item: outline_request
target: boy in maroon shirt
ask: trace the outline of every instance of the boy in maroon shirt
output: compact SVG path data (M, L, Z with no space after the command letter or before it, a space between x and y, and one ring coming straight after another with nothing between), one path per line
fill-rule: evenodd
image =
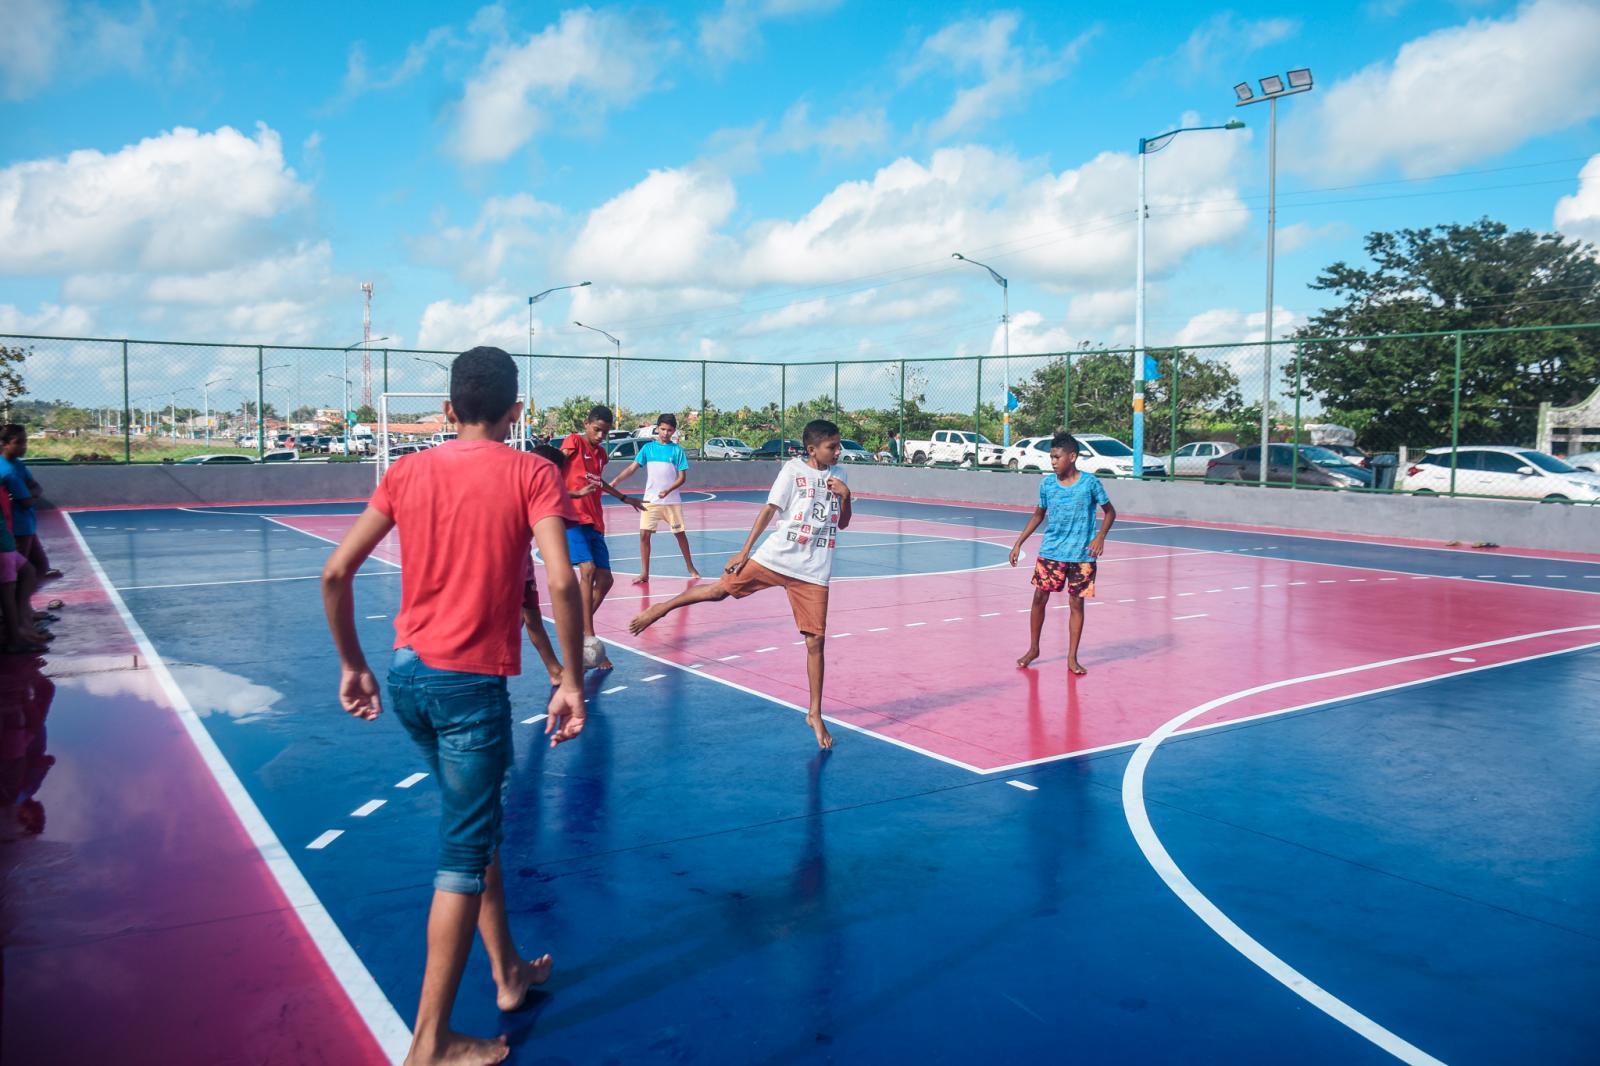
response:
M510 1054L505 1039L481 1040L450 1031L450 1014L476 927L488 952L501 1010L517 1010L531 987L549 978L551 957L524 961L509 930L500 862L501 790L513 751L506 677L520 672L523 571L534 539L546 564L551 606L566 665L549 703L546 731L553 745L578 736L586 721L580 671L581 605L566 547L566 522L576 517L556 470L547 460L504 446L510 426L520 414L516 366L503 350L480 346L455 358L445 419L459 426L458 439L396 461L326 565L321 579L325 609L341 663L340 702L351 715L371 721L382 713L377 682L363 655L354 624L353 577L384 536L398 527L402 562L402 599L388 684L391 708L428 760L441 794L440 856L427 932L428 954L408 1065L498 1063Z
M559 447L568 458L564 471L565 484L577 510L578 521L567 529L568 551L572 563L578 566L584 617L584 669L610 669L612 665L594 627L595 615L614 584L609 553L604 534L605 529L601 493L607 493L640 511L644 509L642 501L616 490L604 480L603 473L608 457L604 443L614 424L613 412L605 405L595 405L588 413L580 433L574 433L563 439Z

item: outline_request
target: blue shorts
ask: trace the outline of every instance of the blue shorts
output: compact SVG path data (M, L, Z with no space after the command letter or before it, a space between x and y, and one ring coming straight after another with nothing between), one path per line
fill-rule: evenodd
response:
M391 709L425 756L440 791L439 861L433 885L441 891L480 895L484 890L484 875L502 839L502 792L513 754L510 709L506 677L429 668L409 647L396 650L387 678Z
M592 562L597 569L611 571L611 560L608 547L603 534L590 524L580 524L567 527L567 536L570 560L574 566Z

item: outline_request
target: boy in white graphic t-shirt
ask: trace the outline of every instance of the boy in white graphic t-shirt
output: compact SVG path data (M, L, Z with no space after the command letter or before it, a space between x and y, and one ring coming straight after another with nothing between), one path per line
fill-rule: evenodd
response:
M798 628L806 642L810 704L807 719L821 748L831 748L832 738L822 717L825 634L829 583L839 531L848 527L853 510L844 470L837 465L841 449L840 429L828 420L808 422L801 436L806 458L791 459L782 467L741 551L731 558L722 577L714 584L691 589L666 602L647 609L630 622L630 631L637 635L673 610L695 603L741 598L766 588L784 587ZM778 521L771 535L752 554L752 550L774 517Z
M701 577L693 561L684 523L680 490L686 481L689 464L684 449L672 440L677 430L677 417L670 413L662 413L655 427L655 439L641 448L636 458L610 482L613 490L641 466L646 470L646 488L643 495L644 507L640 519L641 570L632 583L640 586L649 582L652 537L663 518L677 539L691 581Z

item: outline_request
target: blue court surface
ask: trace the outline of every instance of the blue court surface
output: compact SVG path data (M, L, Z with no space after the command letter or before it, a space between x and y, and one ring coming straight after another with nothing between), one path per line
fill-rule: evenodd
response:
M1033 765L991 772L963 768L992 725L1049 732L1095 721L1101 700L1146 700L1161 723L1201 702L1185 691L1215 680L1224 692L1315 672L1319 640L1354 649L1350 661L1383 660L1404 626L1439 625L1437 648L1499 638L1472 612L1530 612L1516 634L1600 625L1600 564L1125 521L1112 534L1115 551L1175 590L1195 572L1284 569L1319 606L1297 609L1271 582L1214 596L1209 619L1154 604L1095 607L1084 644L1109 666L1034 705L992 695L1015 681L1019 613L940 646L830 641L845 701L877 677L909 703L970 687L959 712L915 727L953 737L949 751L845 711L835 751L820 754L796 713L756 677L685 668L670 648L612 639L613 672L589 675L590 723L579 740L550 751L542 733L547 688L530 649L512 689L517 735L503 854L513 925L526 951L554 953L557 973L528 1011L499 1014L481 948L469 964L454 1022L463 1032L510 1034L514 1063L1386 1062L1597 1062L1600 1048L1600 631L1451 674L1253 708L1251 717L1169 737L1135 769L1144 812L1188 899L1132 827L1130 760L1154 724L1112 741L1054 746ZM72 522L271 828L400 1018L409 1023L420 988L438 796L397 722L357 723L335 705L337 671L314 579L353 504L78 512ZM1027 607L1026 570L995 574L1024 513L876 500L861 502L860 552L841 554L840 577L862 579L851 594L917 601L931 573L999 583L971 593ZM381 678L400 589L396 565L373 559L355 585L362 640ZM730 493L705 503L692 542L704 557L735 551L763 494ZM1376 606L1378 580L1426 580L1405 591L1451 596L1411 624ZM896 672L912 653L956 660L960 674ZM638 538L619 509L610 542L621 574ZM654 539L656 575L684 573L672 537ZM1183 621L1209 624L1212 644L1182 645ZM1137 626L1112 620L1138 608L1164 612ZM685 641L735 640L737 633L685 630ZM1264 634L1295 661L1257 653ZM1065 687L1059 656L1040 672ZM888 610L861 598L863 619Z

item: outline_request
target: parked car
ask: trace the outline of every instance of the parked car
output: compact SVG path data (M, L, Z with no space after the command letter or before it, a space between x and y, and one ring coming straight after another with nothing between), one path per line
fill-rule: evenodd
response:
M1372 473L1346 461L1344 457L1320 446L1283 444L1268 445L1267 481L1271 483L1304 485L1308 487L1364 488L1372 486ZM1261 446L1251 445L1209 462L1206 474L1206 481L1230 481L1251 483L1260 481Z
M313 452L318 450L317 445L317 439L316 435L310 434L303 434L295 438L288 446L295 447L297 451Z
M741 440L731 437L719 437L707 440L704 447L705 458L739 459L749 459L756 455L756 450L748 446Z
M252 464L256 461L249 456L234 454L208 454L191 456L178 461L180 465L209 465Z
M319 435L315 438L317 450L325 452L329 452L335 439L332 435L327 435Z
M1167 464L1167 472L1173 476L1184 477L1204 477L1209 461L1224 456L1236 449L1237 445L1228 442L1202 441L1188 443L1177 449L1169 458Z
M286 448L265 452L260 461L264 463L269 463L293 461L298 459L298 452L292 448Z
M1581 470L1586 470L1594 472L1600 472L1600 451L1590 451L1569 456L1564 459L1568 464Z
M1370 457L1358 447L1348 444L1323 444L1316 445L1343 457L1351 464L1364 468L1370 468Z
M436 446L446 442L455 440L457 437L457 432L435 432L429 439L430 446Z
M1600 502L1600 473L1579 469L1562 460L1536 450L1504 446L1470 446L1459 448L1455 454L1455 489L1459 493L1539 499L1549 501ZM1451 491L1451 448L1433 448L1406 470L1402 488L1420 494L1434 494Z
M914 464L952 463L971 464L975 451L980 465L1001 466L1004 461L1004 449L981 434L970 431L935 430L928 440L906 440L903 453Z
M1133 450L1121 441L1104 434L1086 433L1073 435L1080 445L1078 467L1100 477L1133 477ZM1145 453L1142 457L1142 476L1147 477L1164 477L1167 471L1163 460Z
M872 455L856 440L841 438L841 447L840 460L844 462L857 463L870 463L874 461Z
M1023 471L1036 470L1044 472L1051 472L1050 453L1051 435L1024 438L1015 442L1003 451L1003 464L1012 471Z
M802 442L795 439L781 439L775 438L766 442L754 451L752 458L765 459L779 459L802 456L805 454Z
M606 445L608 461L632 461L636 459L640 450L650 442L644 438L630 437L608 441Z
M405 443L407 444L392 445L388 451L390 462L403 456L427 450L429 446L425 443Z

